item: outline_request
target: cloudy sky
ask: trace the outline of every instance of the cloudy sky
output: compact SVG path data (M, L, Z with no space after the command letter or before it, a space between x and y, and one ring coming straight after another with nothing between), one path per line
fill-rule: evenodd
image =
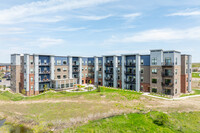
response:
M10 53L33 53L42 54L65 55L94 56L113 54L119 55L126 53L138 53L145 54L149 53L149 49L159 49L170 50L175 49L187 54L193 54L193 62L200 62L200 0L145 0L6 0L2 0L0 4L0 62L10 62Z

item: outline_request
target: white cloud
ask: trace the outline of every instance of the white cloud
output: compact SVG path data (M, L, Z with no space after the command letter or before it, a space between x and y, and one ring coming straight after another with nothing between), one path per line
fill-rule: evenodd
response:
M107 15L105 16L81 16L77 17L79 18L87 20L101 20L106 19L112 16L113 15Z
M187 11L183 11L169 14L166 16L196 16L200 15L200 11L191 11L185 10Z
M37 46L41 48L45 48L55 46L59 46L63 44L64 44L65 41L62 39L47 38L40 38L34 42L31 43L32 46Z
M200 40L200 27L193 27L195 28L183 29L185 30L171 29L157 29L149 30L137 33L134 34L129 36L123 37L124 38L114 36L110 39L105 42L112 43L127 43L142 42L146 42L163 41L180 40Z
M21 34L28 33L22 28L13 27L9 27L7 28L0 28L0 32L1 30L0 35L14 34Z
M141 13L131 13L133 14L129 14L123 15L124 18L128 18L133 19L139 16L141 16Z
M32 17L37 15L41 15L45 14L54 13L58 11L66 10L70 10L88 7L93 6L97 6L95 5L111 2L116 0L47 0L44 1L39 1L21 5L16 6L9 8L11 9L0 10L0 23L3 24L10 24L14 22L20 21L25 18Z

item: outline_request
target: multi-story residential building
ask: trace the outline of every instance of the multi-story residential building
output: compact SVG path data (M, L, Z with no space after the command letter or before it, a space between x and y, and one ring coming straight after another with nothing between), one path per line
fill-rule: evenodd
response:
M191 69L192 57L189 55L181 55L181 52L176 51L151 50L150 55L130 54L125 54L120 56L114 55L108 55L100 57L88 57L66 56L40 55L31 55L25 54L21 56L19 54L15 54L11 55L11 78L11 89L16 92L21 92L22 89L25 89L27 95L36 95L44 91L44 88L51 88L57 90L62 89L66 89L74 86L74 84L86 84L91 83L97 85L119 88L132 90L137 91L149 92L158 93L163 93L167 95L177 96L182 93L186 93L191 92Z

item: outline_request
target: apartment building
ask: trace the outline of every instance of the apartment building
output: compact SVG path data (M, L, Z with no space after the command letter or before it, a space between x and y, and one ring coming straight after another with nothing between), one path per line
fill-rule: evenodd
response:
M175 51L151 50L149 55L131 54L125 54L120 56L116 55L105 55L101 57L60 56L46 55L32 55L26 54L22 55L16 54L11 55L11 89L15 92L19 93L23 89L25 89L27 95L36 95L44 91L44 87L51 88L56 90L63 89L67 89L74 86L76 84L86 84L91 83L96 85L119 88L137 91L158 93L162 93L168 95L177 96L183 93L187 93L191 92L191 78L192 57L189 55L181 55L181 52Z

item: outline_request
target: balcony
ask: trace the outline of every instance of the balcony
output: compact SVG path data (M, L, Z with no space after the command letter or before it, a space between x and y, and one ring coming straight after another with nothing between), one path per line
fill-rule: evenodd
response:
M129 63L125 63L125 66L128 67L135 67L136 65L136 63L131 62Z
M113 67L113 63L112 62L108 62L104 64L106 65L105 66L109 67Z
M42 79L44 80L39 80L40 83L50 82L52 80L46 79Z
M87 78L94 79L94 75L90 75L92 76L87 76L89 77Z
M127 84L136 84L136 81L134 80L130 80L126 79L123 81Z
M105 80L108 81L113 81L113 78L107 77L105 77Z
M71 72L75 73L79 73L81 71L79 70L74 70Z
M94 63L88 63L88 66L94 66Z
M172 83L162 83L162 86L165 87L174 87L174 84Z
M112 70L105 70L105 73L110 74L114 73L113 72Z
M52 72L48 71L41 71L43 72L39 72L39 74L50 74Z
M136 72L132 71L125 71L125 74L128 75L136 75Z
M88 72L93 73L95 72L93 71L95 70L91 69L89 70L88 71Z
M174 75L174 73L170 72L163 72L162 75L164 77L173 77Z
M174 63L170 62L163 62L162 65L163 67L168 66L172 67L173 65L174 67Z
M79 66L79 63L72 63L72 66L77 67Z
M38 65L41 66L50 66L50 63L40 63L40 61Z

